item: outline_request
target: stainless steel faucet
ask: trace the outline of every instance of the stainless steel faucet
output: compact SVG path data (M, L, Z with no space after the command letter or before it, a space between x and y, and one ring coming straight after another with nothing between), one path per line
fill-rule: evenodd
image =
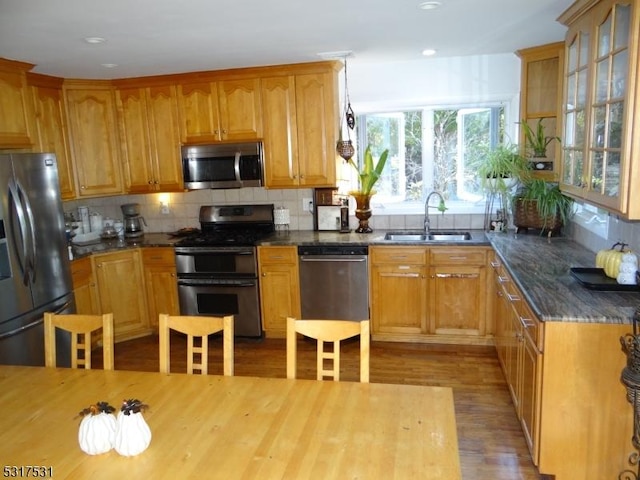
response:
M425 203L424 230L424 231L427 236L430 232L430 225L429 208L434 208L443 209L441 208L447 209L444 206L445 201L443 195L435 190L428 194ZM440 200L438 207L429 205L430 200L433 195L438 196ZM444 210L441 212L444 213Z

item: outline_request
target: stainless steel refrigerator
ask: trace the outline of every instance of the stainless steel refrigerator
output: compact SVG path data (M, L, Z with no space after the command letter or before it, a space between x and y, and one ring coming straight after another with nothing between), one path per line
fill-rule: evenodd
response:
M44 365L43 312L71 313L75 310L62 204L60 196L56 159L54 154L0 154L0 364ZM68 363L69 341L68 336L60 335L57 340L60 360L63 365Z

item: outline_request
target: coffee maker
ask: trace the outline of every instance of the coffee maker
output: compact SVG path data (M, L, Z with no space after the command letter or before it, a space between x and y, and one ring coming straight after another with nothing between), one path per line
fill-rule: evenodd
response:
M146 226L146 222L140 214L140 205L137 203L121 204L122 213L123 211L124 234L125 238L137 238L144 235L142 224Z

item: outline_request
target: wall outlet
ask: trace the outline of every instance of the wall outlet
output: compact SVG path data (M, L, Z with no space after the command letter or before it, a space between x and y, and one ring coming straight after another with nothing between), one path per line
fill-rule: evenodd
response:
M313 202L312 198L308 197L309 198L303 198L302 201L302 207L303 211L308 212L313 212Z
M169 215L170 213L169 205L166 203L161 202L160 205L160 214L163 215Z

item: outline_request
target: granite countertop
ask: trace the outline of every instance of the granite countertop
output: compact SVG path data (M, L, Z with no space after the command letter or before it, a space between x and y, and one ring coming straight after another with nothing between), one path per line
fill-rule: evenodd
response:
M487 238L483 230L467 230L471 235L471 239L463 241L414 242L408 241L394 241L384 240L385 234L389 231L399 231L397 230L377 230L370 234L359 234L352 231L348 233L344 233L328 231L301 231L277 232L261 241L260 245L276 246L281 245L360 245L378 245L429 246L463 245L468 246L490 246L490 242Z
M74 259L85 257L93 254L142 247L171 247L181 238L173 237L166 233L145 233L142 237L131 239L124 239L102 240L97 242L84 245L72 244L72 250Z
M640 305L640 288L636 291L598 291L587 289L571 276L569 269L573 267L595 267L595 254L570 239L563 237L548 238L532 233L527 234L503 233L486 233L482 230L470 230L471 240L460 242L394 242L383 240L387 230L377 230L370 234L309 231L276 232L262 241L260 245L276 246L305 245L394 245L413 246L417 245L433 247L446 246L489 246L493 247L534 312L543 321L568 321L590 323L608 323L631 324L634 312ZM79 258L93 254L139 247L172 247L180 238L173 237L166 233L146 233L143 237L136 239L102 241L91 245L73 245L74 258Z
M630 292L598 291L587 289L571 276L569 269L573 267L595 267L595 254L577 243L565 237L555 237L549 238L532 233L517 235L513 233L486 233L482 230L471 230L472 240L462 242L392 242L383 240L387 230L377 230L370 234L306 231L279 232L261 242L262 245L304 245L323 244L338 245L342 244L365 245L417 245L433 247L446 246L492 246L517 284L534 313L543 321L566 321L590 323L614 323L631 324L634 312L640 305L640 289Z
M610 323L631 324L635 309L640 307L640 288L636 291L601 291L591 290L581 285L570 273L570 267L595 267L595 254L587 249L567 238L561 237L548 238L533 234L518 234L488 233L487 236L499 257L537 316L543 321L565 321L591 323Z

